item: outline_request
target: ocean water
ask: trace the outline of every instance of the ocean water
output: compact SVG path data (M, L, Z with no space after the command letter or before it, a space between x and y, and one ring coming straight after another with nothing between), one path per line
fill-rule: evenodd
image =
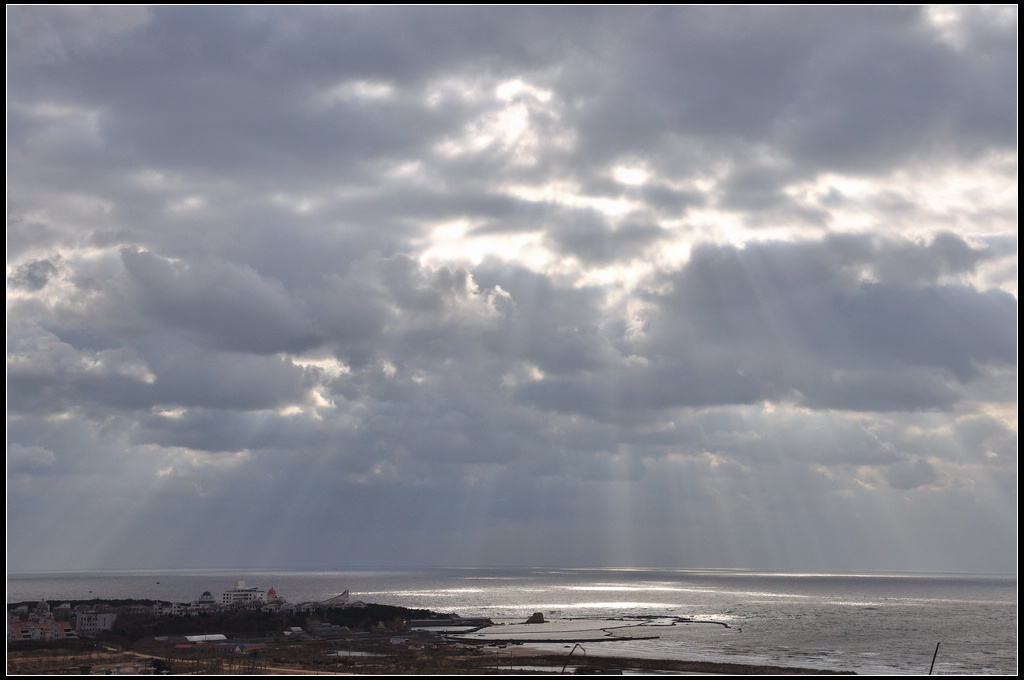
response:
M1017 674L1017 581L1015 576L924 574L794 574L715 570L593 569L435 569L417 571L122 571L7 574L7 602L100 598L145 598L187 602L209 589L216 597L243 578L248 586L272 587L289 602L319 601L349 589L352 599L491 618L499 624L520 623L536 611L551 623L542 630L559 639L580 635L588 654L755 663L854 671L865 674L927 674L937 645L934 674ZM609 641L592 632L600 626L624 640ZM546 643L543 648L568 652L571 643ZM497 627L487 631L499 638L504 631Z

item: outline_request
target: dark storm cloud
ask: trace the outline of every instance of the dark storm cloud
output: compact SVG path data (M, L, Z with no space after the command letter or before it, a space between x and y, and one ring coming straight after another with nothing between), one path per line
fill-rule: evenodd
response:
M761 167L754 163L749 165L742 165L728 176L719 184L720 196L719 204L724 207L745 211L752 214L746 223L750 226L757 226L769 217L781 218L787 222L804 223L814 226L826 226L828 221L828 215L826 211L799 205L796 201L784 192L790 182L798 178L793 169L785 169Z
M8 474L18 474L22 473L37 474L43 474L54 465L54 456L52 452L42 447L36 446L25 446L15 442L7 447L7 468Z
M251 191L323 190L342 182L391 194L346 200L345 219L360 221L373 217L392 232L409 216L493 214L491 229L546 229L526 212L521 225L500 213L516 203L495 190L502 178L572 176L597 192L603 164L637 156L668 178L691 179L737 159L719 192L724 205L751 211L770 209L817 226L828 221L821 211L795 206L783 191L787 184L825 169L844 168L868 156L877 164L893 163L902 155L957 153L946 140L971 138L970 155L991 148L1014 148L1015 122L987 112L1014 111L1015 70L986 64L1015 64L1015 33L978 20L965 26L963 39L978 50L957 50L926 25L921 8L854 9L668 8L634 11L472 9L394 9L310 8L299 10L164 7L113 31L93 16L73 39L75 59L28 60L10 73L10 86L23 106L14 108L8 144L33 178L114 195L122 231L153 220L154 204L125 182L125 170L186 173L188 186L241 182ZM571 148L543 145L531 169L510 167L504 155L490 152L455 160L437 157L435 144L461 134L494 105L443 94L445 79L464 78L472 84L525 76L556 91L557 129L575 131ZM587 263L629 259L659 236L658 227L580 230L592 218L585 211L552 224L553 243ZM473 191L381 184L380 170L391 163L427 158L451 182L486 184ZM706 194L654 185L635 192L660 209L706 203ZM29 31L59 36L70 21L58 12L20 13ZM358 82L379 83L393 94L379 97L343 93ZM751 143L781 159L768 166L747 163ZM539 108L530 115L534 124L556 114ZM235 191L230 204L249 203L256 197ZM160 231L181 228L160 219ZM129 211L132 205L150 207L141 215Z
M62 341L54 334L34 324L9 322L7 331L8 349L7 377L9 413L58 413L77 408L93 410L98 404L132 408L141 398L141 385L146 376L146 369L133 348L125 347L98 351L82 350Z
M754 166L743 168L735 172L721 185L725 194L722 203L727 206L749 210L766 210L779 207L792 201L782 192L790 179L786 173L773 169Z
M300 351L318 344L320 332L302 311L302 305L290 295L279 282L265 279L248 266L229 263L193 263L187 266L178 266L150 253L124 249L121 256L129 279L138 286L139 307L169 327L185 330L218 348L263 353L286 351Z
M991 24L964 37L980 49L957 52L923 25L923 7L873 11L827 8L731 8L722 12L711 8L657 9L640 14L621 10L617 30L602 47L595 46L595 67L603 69L599 85L580 79L565 88L585 86L591 103L578 123L602 154L642 150L657 157L659 148L675 135L752 142L766 140L798 163L823 168L866 168L883 166L902 156L926 152L954 128L971 142L963 151L973 153L985 146L1012 147L1014 135L1015 25L1009 22L1001 30ZM998 53L1002 66L991 69L985 64ZM622 43L632 44L629 50L616 49Z
M578 257L586 264L605 264L621 260L628 260L640 254L647 248L666 238L669 233L656 224L640 219L626 219L616 226L609 225L605 217L595 212L590 214L584 213L577 216L566 224L552 225L548 228L549 237L558 250Z
M627 563L765 565L781 568L938 568L1009 564L1007 530L1016 522L1016 205L1016 10L1012 8L822 8L208 7L94 8L22 6L8 14L8 545L11 564L30 569L166 566ZM945 535L911 555L904 536L928 534L937 516L977 547L970 559ZM898 527L885 512L902 502Z
M987 416L979 416L962 420L957 424L956 431L958 442L963 450L979 456L988 456L993 454L998 457L1016 458L1017 442L1016 432L1006 427L1002 422Z
M745 248L705 246L695 249L687 266L666 278L672 290L649 298L655 306L647 316L644 339L622 346L648 360L646 364L584 377L541 381L521 386L518 398L540 407L607 417L613 412L722 404L747 404L762 400L794 400L816 407L882 411L949 408L958 400L961 386L977 378L980 365L1016 366L1016 300L1006 293L937 283L946 272L968 270L987 256L951 234L941 234L927 245L862 237L838 237L812 242L748 244ZM915 286L899 285L909 279Z
M276 415L265 411L241 411L243 404L228 404L221 398L214 408L191 408L187 413L170 417L163 414L151 414L139 419L139 429L131 434L135 444L155 444L160 446L181 447L203 452L271 451L283 456L289 449L323 447L328 444L329 433L322 431L306 418Z
M908 362L966 370L972 360L1012 362L1015 332L1006 325L1013 298L998 291L980 291L961 285L942 285L937 278L947 271L968 270L985 255L952 235L940 235L929 246L864 237L832 237L818 242L750 244L744 248L703 246L695 250L690 262L670 279L674 290L662 298L665 318L652 321L653 348L660 349L659 341L677 340L681 332L708 343L730 341L742 344L748 339L795 344L829 354L856 351L875 357L896 356ZM899 285L908 278L927 287ZM661 340L658 329L667 329L671 335ZM898 260L907 264L901 270L894 265Z
M75 347L43 329L25 326L21 329L9 329L8 384L10 391L8 409L10 413L59 413L76 410L100 414L111 409L144 409L154 406L194 406L243 410L279 407L304 400L306 386L303 370L277 358L243 354L200 351L162 344L159 352L141 342L139 349L126 347L96 351ZM142 357L152 353L160 357L147 363Z
M982 249L974 248L955 234L948 232L940 232L934 236L933 240L925 249L916 244L906 243L885 249L884 257L875 266L876 275L884 282L911 285L918 283L927 285L937 281L943 276L953 276L974 271L977 264L991 257L991 254Z
M510 295L508 299L498 298L508 311L508 320L499 328L486 336L486 346L507 361L524 360L553 375L605 369L620 362L621 358L603 328L602 308L605 292L597 288L567 288L549 277L514 266L499 266L495 263L485 263L476 273L481 284L490 288L499 287Z
M123 32L135 29L147 23L150 19L149 10L139 7L80 7L38 7L28 12L13 12L8 15L8 55L22 64L58 64L86 53L103 49L106 40Z
M518 12L507 8L458 11L441 8L372 11L361 9L310 9L284 14L275 9L250 9L240 22L238 12L221 8L157 8L151 24L117 37L122 48L91 51L69 71L47 63L12 72L12 83L46 100L55 93L104 110L101 126L113 144L170 166L277 171L277 176L311 178L311 173L347 173L379 156L416 154L445 131L455 130L471 111L424 108L415 100L339 103L318 111L309 101L318 91L348 80L382 80L411 93L458 64L459 71L513 76L532 72L558 87L566 102L587 102L566 109L567 121L583 132L577 155L612 157L640 151L654 159L673 162L671 139L679 136L768 142L790 157L820 168L891 162L896 154L919 153L955 130L971 140L971 153L992 145L1012 147L1015 137L1014 109L1015 33L986 24L965 32L965 39L982 49L956 51L926 28L921 7L864 11L852 9L662 8L639 12L620 9L602 13L580 8ZM572 66L554 77L544 73L561 58ZM120 61L124 50L135 54L130 64Z
M121 37L121 49L90 52L69 70L46 64L19 70L19 84L44 101L55 94L101 110L101 132L113 147L164 167L212 173L241 171L257 182L271 171L278 180L350 175L381 158L422 154L442 133L455 129L468 112L449 106L423 107L419 87L479 50L494 57L530 57L506 21L529 26L538 22L525 14L520 22L500 12L427 10L369 12L357 9L312 9L280 15L276 10L247 10L243 14L222 8L167 8L154 9L156 22ZM379 80L400 85L408 95L395 101L318 101L325 91L349 80ZM288 25L298 20L302 38L289 34ZM130 62L121 59L125 50L135 56ZM494 59L493 66L500 72L502 60Z
M518 398L523 402L547 410L586 414L596 419L618 418L629 412L647 414L656 409L679 407L696 407L729 404L749 404L759 400L780 397L758 377L749 378L725 366L696 366L676 363L651 370L637 370L620 375L608 374L597 377L568 378L548 380L527 384L519 389Z
M887 470L887 481L893 487L899 489L914 489L930 483L936 480L937 476L931 465L926 461L920 459L913 462L900 463L892 466Z
M31 291L38 291L46 286L50 278L57 274L60 257L52 259L46 259L29 261L17 267L12 275L8 277L8 285L15 288L19 288Z
M198 352L174 357L164 365L153 386L155 402L161 404L240 410L263 409L281 407L304 400L304 373L292 364L277 358L238 354Z

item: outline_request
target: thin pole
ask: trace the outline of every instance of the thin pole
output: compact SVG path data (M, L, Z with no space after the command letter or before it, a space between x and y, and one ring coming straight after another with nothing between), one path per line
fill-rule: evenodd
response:
M932 661L930 666L928 675L931 675L932 673L939 648L941 642L938 642L936 645Z
M574 651L578 648L583 652L584 658L584 664L586 667L586 651L584 647L580 644L576 643L572 649L567 657L562 669L561 673L564 674L565 673L565 669Z

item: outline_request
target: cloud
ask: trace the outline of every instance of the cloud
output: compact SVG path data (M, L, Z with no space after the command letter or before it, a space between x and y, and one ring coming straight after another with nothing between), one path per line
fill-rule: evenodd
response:
M575 220L564 225L559 225L549 230L550 236L557 250L579 257L586 264L605 264L620 260L627 260L642 254L645 250L668 236L667 231L656 224L640 219L636 220L624 220L620 225L610 226L600 214L575 216Z
M1017 222L1015 8L873 8L162 7L124 10L23 7L8 12L8 474L10 564L20 568L482 564L704 565L809 570L1016 568L1009 538L1016 521Z
M651 296L642 338L630 350L652 361L634 384L629 382L623 403L653 406L747 403L762 399L795 399L816 407L890 410L948 407L957 399L955 382L968 383L982 364L1014 366L1016 332L1013 326L1014 298L1001 292L937 285L940 273L949 265L942 237L927 247L860 237L842 237L809 242L748 244L745 248L705 246L695 250L686 266L664 278L670 289ZM879 277L897 257L912 264L900 271L897 280L905 278L915 261L931 275L931 286L909 288ZM956 239L959 258L972 264L983 256ZM581 388L593 399L603 391Z
M51 278L59 273L59 261L56 257L57 263L49 259L44 259L29 261L17 267L12 275L8 277L8 285L15 288L19 288L31 291L38 291L45 287Z
M9 55L22 62L52 65L61 63L80 55L102 49L104 42L125 33L139 29L151 20L150 10L140 7L123 8L119 10L109 7L52 7L29 12L16 12L9 16Z
M113 405L130 408L143 397L147 384L153 381L153 374L134 349L128 347L95 351L76 347L59 339L56 335L32 324L10 324L8 328L8 387L11 392L8 398L8 412L59 414L69 410L80 409L91 410L100 405Z
M937 475L932 467L926 460L919 459L912 462L899 463L890 467L887 472L887 481L893 488L902 489L914 489L933 482L937 479Z
M292 298L279 282L264 278L247 266L228 263L195 263L183 268L149 253L123 249L122 258L128 278L136 287L139 308L172 329L179 329L196 335L218 348L266 353L285 351L300 351L317 343L319 332L302 311L300 302Z
M21 472L31 473L44 471L54 465L55 458L54 454L43 447L37 446L25 446L15 443L7 447L7 465L8 473L17 474Z

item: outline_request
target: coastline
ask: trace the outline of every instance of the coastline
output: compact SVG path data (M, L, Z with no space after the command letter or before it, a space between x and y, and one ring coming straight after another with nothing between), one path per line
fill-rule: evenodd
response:
M544 649L526 645L512 650L502 646L488 646L485 650L494 654L494 670L520 671L535 668L547 668L556 673L595 671L600 672L619 671L640 673L658 671L697 674L750 675L857 675L853 671L831 670L794 666L669 659L608 655L601 653L592 654L585 657L551 653Z
M246 605L208 611L201 616L168 615L164 607L136 601L96 601L52 612L42 601L36 609L21 604L15 611L36 616L36 620L67 621L72 612L102 609L125 616L116 625L83 636L58 639L19 639L8 642L7 673L11 675L84 673L89 674L114 674L154 672L176 674L395 674L560 673L607 674L652 672L718 674L833 674L841 671L787 664L743 663L631 655L603 646L615 642L656 640L659 636L646 634L652 619L577 619L546 621L538 613L532 622L493 623L486 619L464 620L424 610L412 610L386 605L324 606L312 612L301 628L291 627L295 619ZM453 632L443 627L451 621L473 623L473 629ZM409 622L425 624L421 629L410 629ZM681 620L672 623L711 624Z
M635 628L629 634L639 639L653 632L663 639L593 643L605 633L579 640L591 655L777 667L808 667L820 672L841 670L873 675L927 673L937 640L942 642L935 673L962 675L1011 675L1017 670L1016 577L983 575L859 575L749 574L670 570L439 569L404 572L292 572L204 570L8 574L8 596L21 601L49 600L55 607L66 600L138 598L187 603L206 589L218 593L242 578L266 588L273 587L291 602L321 600L350 587L355 599L409 608L426 607L434 611L522 624L533 612L541 611L551 623L537 630L554 629L556 622L593 618L605 626L651 616L666 624L680 616L717 625L683 624ZM521 638L507 649L533 648L538 639L570 639L561 634ZM555 643L539 647L546 654L568 654L570 648Z
M150 668L168 670L173 674L209 675L213 674L310 675L392 674L397 675L482 674L619 674L670 673L747 675L830 675L855 673L801 667L607 656L586 656L547 653L531 647L480 646L471 654L452 654L450 649L418 650L414 653L337 657L332 664L293 648L291 657L268 655L262 659L249 655L226 655L202 658L172 658L160 653L118 650L103 644L87 649L7 649L7 675L72 674L143 674Z

